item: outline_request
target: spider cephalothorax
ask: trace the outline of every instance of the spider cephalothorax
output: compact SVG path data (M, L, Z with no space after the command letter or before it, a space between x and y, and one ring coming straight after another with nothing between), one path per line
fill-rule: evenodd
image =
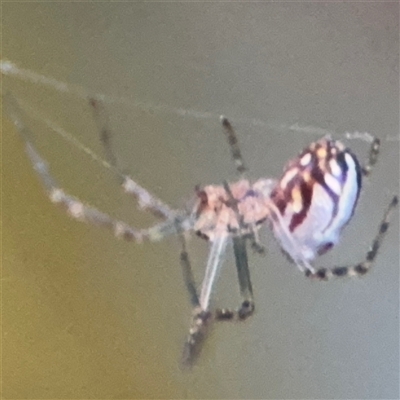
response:
M251 233L262 223L266 221L270 213L268 205L270 201L270 193L272 188L276 182L272 180L260 180L252 184L249 180L243 179L234 183L221 185L209 185L197 191L199 199L195 212L197 219L194 228L196 234L208 240L213 241L217 235L226 234L235 234L244 236Z

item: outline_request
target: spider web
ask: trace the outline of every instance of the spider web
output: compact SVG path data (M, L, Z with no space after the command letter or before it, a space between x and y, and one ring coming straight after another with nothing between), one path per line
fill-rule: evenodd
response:
M214 112L172 107L166 104L155 104L138 101L128 97L115 96L103 93L94 93L90 90L81 86L58 80L50 76L46 76L29 69L22 68L9 60L0 60L0 66L1 72L5 77L19 81L25 84L31 84L38 87L44 87L62 95L86 101L90 98L94 97L102 101L107 106L123 106L133 110L138 109L150 114L167 115L172 115L188 119L200 120L217 121L221 115ZM315 126L298 123L289 124L272 122L254 118L234 117L231 122L250 126L255 128L269 130L281 134L296 134L314 137L328 136L337 138L341 137L350 140L360 140L370 144L374 136L368 132L352 131L339 132ZM74 134L65 129L25 99L18 98L19 104L30 117L44 124L53 132L68 142L105 168L110 169L110 164L84 143ZM206 285L208 292L204 294L204 302L208 306L214 281L218 271L212 270L211 284ZM387 136L384 141L399 141L400 136ZM223 252L220 248L215 257L217 261L221 256Z
M182 108L177 108L171 107L165 104L153 104L137 101L127 97L117 97L112 95L101 93L93 93L89 90L77 85L71 84L37 73L32 70L22 68L10 61L6 60L0 60L0 67L1 73L5 76L11 77L25 82L47 87L64 94L74 96L81 99L86 100L90 97L94 96L102 101L106 104L118 104L127 106L131 108L138 108L146 112L169 114L202 120L218 120L220 114L204 111ZM368 143L372 142L373 136L368 132L351 131L340 132L310 125L304 125L299 123L289 124L268 122L260 119L238 117L240 118L229 118L234 122L245 124L255 127L273 130L282 133L294 133L311 135L318 137L323 136L342 137L348 139L355 139L362 140ZM54 122L44 116L39 114L36 118L40 119L47 125L66 139L66 135L59 132L63 129L58 127ZM27 104L22 104L30 114L34 114L38 112ZM400 136L388 136L383 140L390 141L399 141Z

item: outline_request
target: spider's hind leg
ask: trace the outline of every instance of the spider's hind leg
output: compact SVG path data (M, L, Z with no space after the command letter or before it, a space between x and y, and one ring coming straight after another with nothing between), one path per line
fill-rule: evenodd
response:
M305 274L307 277L319 280L328 280L333 277L358 276L365 275L370 269L375 260L381 245L389 226L390 215L392 211L398 204L398 196L394 196L391 201L384 214L379 226L378 232L373 240L369 250L366 254L365 259L359 263L351 266L337 266L330 269L326 268L319 268L313 274L311 271L307 270Z
M369 147L368 157L364 165L361 166L361 171L362 175L367 176L370 174L378 159L379 154L380 150L380 139L368 133L361 134L358 132L353 133L347 133L346 136L347 139L362 139L370 143L370 149Z
M362 168L362 174L365 176L369 175L377 161L380 149L380 141L378 138L374 137L371 144L369 151L368 159L366 163Z

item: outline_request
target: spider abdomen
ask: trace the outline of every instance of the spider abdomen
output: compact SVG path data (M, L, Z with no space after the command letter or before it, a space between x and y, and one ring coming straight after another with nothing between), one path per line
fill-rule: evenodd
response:
M280 223L273 223L273 230L283 249L295 262L304 261L311 261L318 255L325 253L338 242L341 231L351 218L358 200L361 184L361 169L357 159L352 153L339 142L324 138L312 144L302 151L297 158L289 162L285 169L282 177L271 194L271 199L280 213Z

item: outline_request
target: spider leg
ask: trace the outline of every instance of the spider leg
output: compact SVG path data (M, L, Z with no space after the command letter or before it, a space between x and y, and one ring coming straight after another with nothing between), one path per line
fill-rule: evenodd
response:
M226 236L218 237L212 244L199 299L192 287L188 287L192 299L196 300L191 302L194 306L192 321L189 334L185 345L183 359L186 365L191 365L199 352L200 344L204 339L206 333L207 323L211 317L209 309L209 305L211 293L221 261L221 257L224 252L227 240ZM240 308L236 312L226 309L222 309L216 310L215 319L232 319L236 313L240 319L244 319L253 313L254 309L254 303L247 257L246 240L241 234L245 229L243 218L238 209L237 201L234 197L227 182L224 182L224 186L229 198L229 205L235 212L239 226L239 235L234 237L233 241L235 258L242 301ZM236 134L229 120L225 116L220 117L230 148L232 157L235 163L237 172L242 178L247 170L242 157ZM262 252L262 248L259 244L256 236L252 234L251 238L253 246L256 251ZM185 252L183 252L181 257L185 258Z
M239 320L243 320L252 315L254 311L255 307L252 287L249 270L248 263L246 243L246 238L239 236L233 237L233 243L235 259L242 302L238 310L225 309L216 309L216 320L232 320L236 314Z
M51 201L62 206L72 218L85 222L104 227L110 229L116 236L128 241L132 241L141 242L145 240L154 241L160 240L167 235L176 233L176 226L179 225L181 230L186 230L190 229L190 223L187 218L172 212L168 216L168 220L147 229L136 229L121 221L115 219L105 213L85 204L78 199L66 193L58 184L51 174L47 164L37 151L32 142L33 134L25 124L21 116L22 113L16 99L9 93L4 96L4 102L10 117L25 143L25 149L34 169L37 173L46 190Z
M190 297L190 301L193 309L192 314L192 318L188 336L185 342L182 357L182 367L189 367L193 365L199 354L207 332L207 323L211 315L208 311L203 311L200 306L199 297L197 292L193 274L189 257L186 247L186 241L183 233L180 231L179 236L181 243L180 261L182 269L185 285Z
M358 276L365 275L370 269L375 260L385 235L387 232L389 225L390 215L392 211L398 204L398 197L394 196L387 208L379 225L378 231L366 255L364 260L357 264L352 266L337 266L331 269L325 268L319 268L314 273L308 270L305 273L306 277L313 278L319 280L327 280L333 277Z
M211 296L211 293L216 280L217 274L223 261L222 256L224 255L228 238L227 234L223 236L217 236L215 240L211 243L211 247L204 277L201 287L199 300L200 306L203 310L208 310Z
M247 170L244 163L241 153L238 140L235 132L230 122L224 115L220 116L220 120L224 129L224 131L227 137L228 143L230 147L232 157L236 166L236 170L240 177L244 177L243 176Z
M368 133L352 132L354 133L346 133L345 135L347 139L361 139L367 142L371 143L369 148L368 157L365 163L361 168L361 173L365 176L369 175L371 172L378 159L379 154L380 150L380 139Z
M177 229L179 233L178 237L179 237L181 243L180 262L182 268L183 276L186 288L189 294L191 303L193 308L200 307L199 297L198 295L194 278L188 253L186 247L186 243L185 236L178 226Z
M362 172L364 176L365 176L369 175L372 170L378 159L380 148L380 139L379 139L375 137L373 139L369 150L368 159L366 163L362 168Z
M265 247L261 244L259 236L259 231L255 224L252 227L252 231L253 233L249 239L250 239L251 245L252 250L261 255L265 255L266 249L265 251Z
M208 309L210 296L212 287L215 281L217 271L221 262L221 256L224 250L226 244L226 240L219 242L212 246L203 284L200 299L198 295L189 257L186 246L186 242L182 227L178 220L174 220L178 222L175 228L181 243L180 262L186 288L188 292L193 309L192 318L189 334L185 343L182 359L183 365L188 366L192 365L199 354L207 332L208 325L207 323L211 315ZM122 185L126 193L133 195L138 201L141 208L147 208L156 216L170 219L173 212L169 207L160 200L151 195L130 178L121 172L117 173L122 180ZM109 128L107 115L103 104L99 99L91 98L89 101L98 128L100 140L102 142L106 158L118 171L120 171L117 165L117 158L112 149L112 134Z
M99 138L103 146L104 154L107 161L112 165L118 169L117 158L113 152L111 140L112 140L112 133L109 127L108 115L105 110L104 103L100 100L92 96L89 100L89 104L92 110L93 117L98 129Z
M364 176L368 176L371 172L378 159L379 154L380 150L380 139L375 137L372 137L371 141L371 145L368 153L368 157L366 163L361 167L361 171Z
M89 99L89 104L92 110L94 119L98 129L100 140L103 146L105 155L107 160L118 177L123 188L126 193L134 197L138 202L140 208L149 211L158 218L172 219L174 211L166 204L138 184L129 176L120 170L117 164L117 158L114 153L112 147L112 133L109 128L108 117L103 102L99 99L93 97Z
M242 298L242 302L241 306L238 311L238 316L240 319L244 319L251 315L254 311L254 303L252 286L250 278L250 274L248 265L248 261L246 245L246 238L238 236L233 238L233 243L235 259L240 289L240 293Z
M233 243L235 259L242 302L238 310L234 311L226 308L216 310L216 319L221 320L225 320L232 319L236 313L239 319L244 319L251 315L254 311L254 302L248 262L246 245L247 238L242 235L246 227L243 220L243 217L240 213L238 208L237 201L234 197L228 183L224 180L223 185L229 197L229 204L235 213L239 226L239 230L233 237ZM253 231L250 238L252 243L257 245L257 239Z
M285 243L285 248L291 248L290 254L296 254L296 258L289 256L290 260L294 262L301 272L309 271L307 273L313 274L316 272L314 268L307 259L303 256L301 252L295 251L296 247L296 242L291 233L282 219L282 217L278 209L274 203L271 200L268 204L270 213L269 217L273 222L277 230L279 230L279 236L281 241Z
M204 278L202 283L199 298L194 287L194 281L187 286L192 299L193 309L189 333L185 342L183 353L182 360L184 366L192 366L200 352L205 337L207 333L208 325L212 315L209 310L209 306L212 289L216 281L217 274L223 261L222 257L224 253L229 236L217 236L215 240L211 242L211 247L209 255ZM184 256L184 261L186 264L186 256ZM191 274L189 279L193 280ZM182 251L185 252L184 246ZM183 266L187 268L187 264Z

